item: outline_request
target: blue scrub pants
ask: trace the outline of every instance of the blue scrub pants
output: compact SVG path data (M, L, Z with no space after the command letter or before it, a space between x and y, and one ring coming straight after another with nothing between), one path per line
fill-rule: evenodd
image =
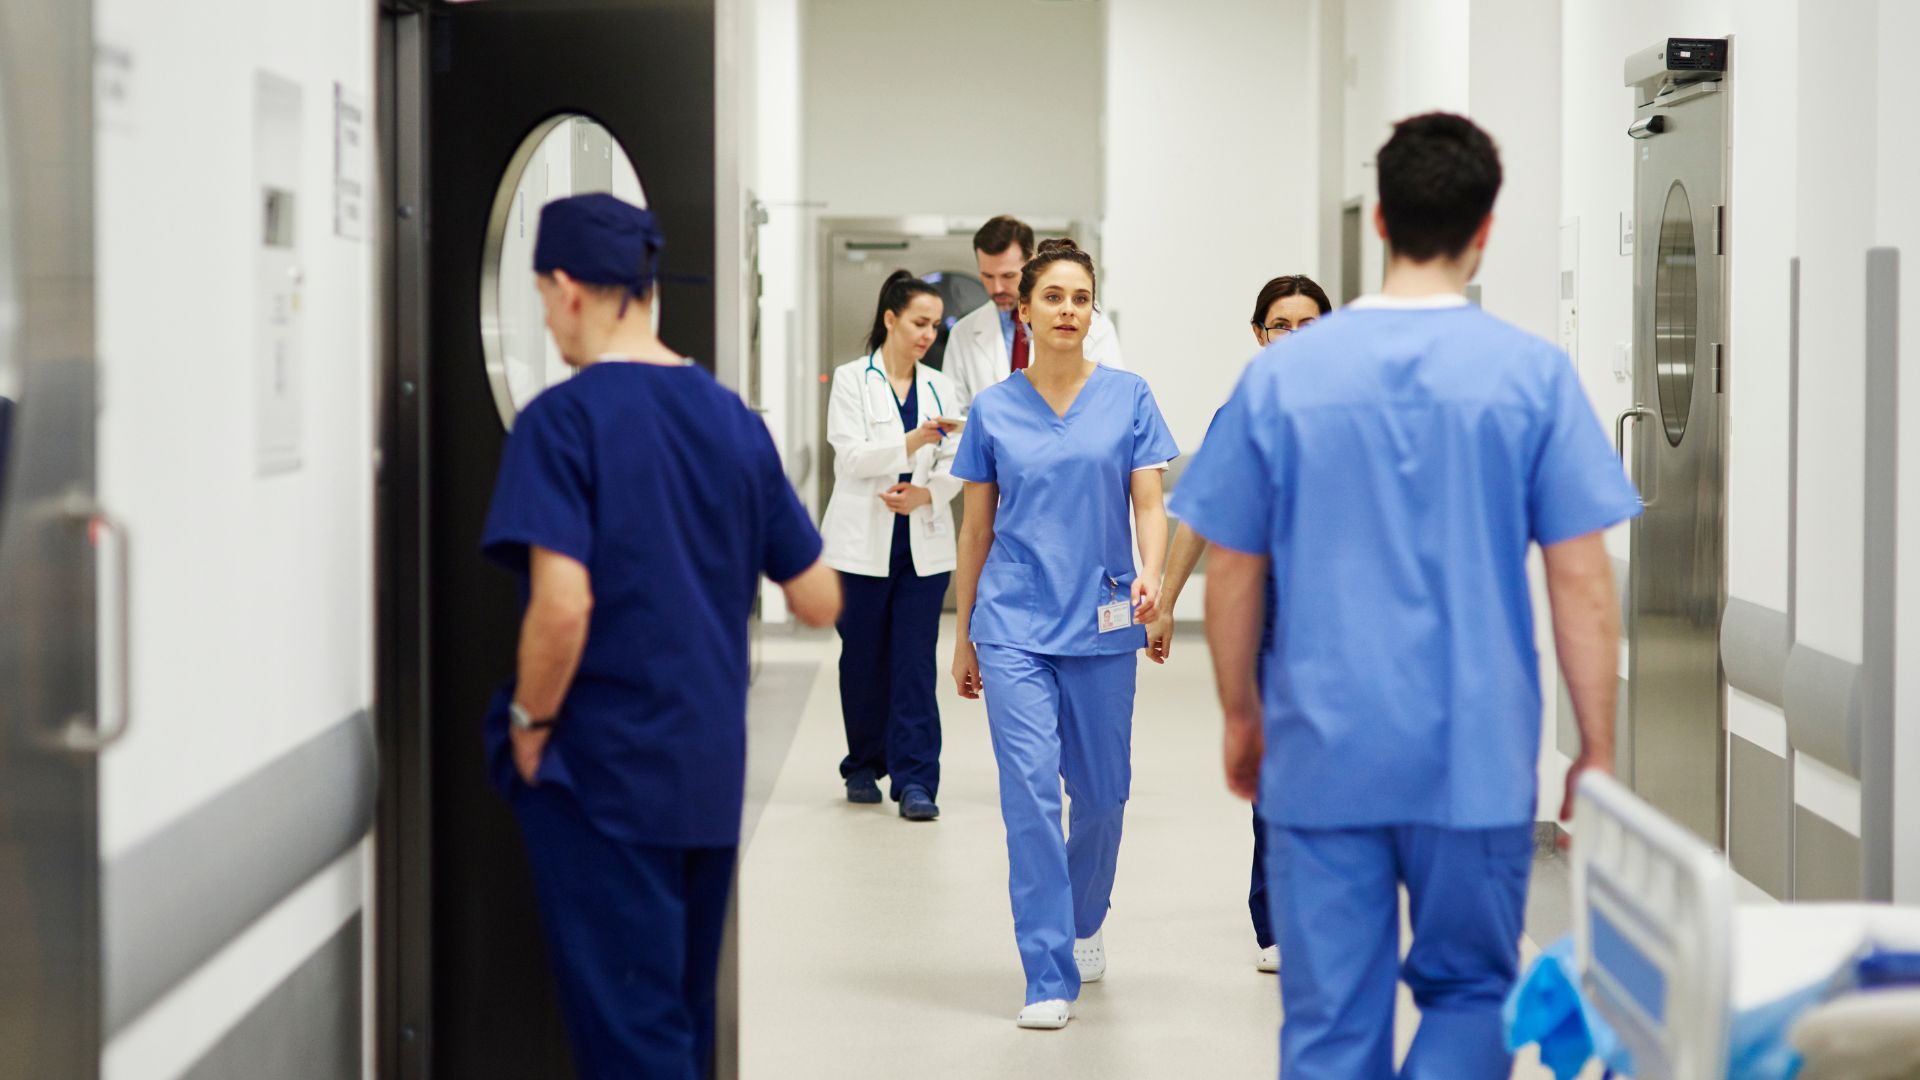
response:
M888 577L841 573L845 606L837 627L843 644L839 665L839 686L849 752L839 767L843 779L862 769L878 777L891 776L891 797L898 802L907 786L922 786L931 797L937 795L942 737L936 697L936 649L941 608L951 574L915 575L905 528L896 528Z
M1125 806L1130 790L1130 739L1137 661L1134 652L1107 656L1047 656L1001 646L977 645L993 748L999 768L1001 804L1008 840L1010 893L1017 942L1027 982L1026 1002L1078 998L1080 982L1073 954L1074 939L1089 937L1101 928L1110 905ZM1071 802L1068 835L1061 832L1062 779Z
M1396 983L1403 977L1421 1011L1420 1029L1397 1076L1409 1080L1505 1080L1513 1064L1502 1037L1501 1004L1514 983L1533 851L1532 824L1480 830L1406 826L1337 830L1295 829L1268 824L1273 917L1281 932L1283 1014L1280 1075L1288 1080L1392 1080ZM1413 941L1403 964L1400 955L1399 886L1407 887Z
M513 801L528 850L549 951L578 1077L587 1080L695 1080L706 1077L712 1051L718 959L737 848L655 848L615 842L592 825L564 787L517 785Z

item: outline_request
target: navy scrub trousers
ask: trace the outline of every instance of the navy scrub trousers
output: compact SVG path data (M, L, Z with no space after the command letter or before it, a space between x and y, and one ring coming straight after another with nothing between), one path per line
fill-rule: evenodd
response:
M737 848L679 848L620 843L593 826L565 787L518 785L512 799L530 858L546 939L578 1078L582 1080L702 1080L713 1048L717 968Z
M931 798L937 795L942 738L936 696L936 650L941 608L951 574L946 572L919 577L914 570L910 540L911 517L896 514L891 542L890 572L886 577L841 573L845 606L837 628L843 644L839 665L839 684L848 749L839 769L843 779L862 771L891 779L891 797L898 802L908 786L921 786ZM902 423L908 431L918 426L917 383L900 405ZM902 474L899 482L911 482L911 474Z
M1262 950L1273 947L1278 941L1274 930L1267 867L1267 830L1256 801L1251 814L1254 840L1248 904L1258 946ZM1266 679L1265 662L1273 648L1276 618L1275 588L1270 573L1266 582L1262 638L1256 662L1256 679L1263 703Z

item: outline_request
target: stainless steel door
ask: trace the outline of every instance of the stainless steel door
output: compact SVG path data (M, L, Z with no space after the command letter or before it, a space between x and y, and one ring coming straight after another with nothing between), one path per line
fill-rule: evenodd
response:
M95 749L102 742L96 724L95 545L124 552L124 543L94 506L92 63L90 4L64 0L0 0L0 635L0 1080L97 1077L101 994Z
M1629 719L1620 752L1632 785L1639 794L1716 846L1723 839L1723 679L1718 650L1719 622L1725 603L1724 539L1724 227L1727 94L1710 84L1685 89L1639 109L1637 120L1656 114L1666 120L1660 133L1636 142L1635 387L1639 421L1632 438L1637 480L1647 509L1633 527L1627 632L1630 645Z

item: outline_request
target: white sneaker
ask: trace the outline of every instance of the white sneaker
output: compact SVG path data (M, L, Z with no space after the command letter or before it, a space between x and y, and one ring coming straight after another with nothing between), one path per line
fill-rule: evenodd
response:
M1026 1005L1019 1013L1016 1022L1018 1027L1025 1029L1054 1030L1064 1028L1071 1017L1071 1003L1063 999L1050 999Z
M1106 970L1107 963L1103 940L1103 931L1097 931L1091 938L1076 939L1074 947L1074 956L1082 984L1096 982L1102 979Z
M1261 950L1257 956L1256 965L1258 971L1265 973L1277 973L1280 968L1280 954L1278 944Z

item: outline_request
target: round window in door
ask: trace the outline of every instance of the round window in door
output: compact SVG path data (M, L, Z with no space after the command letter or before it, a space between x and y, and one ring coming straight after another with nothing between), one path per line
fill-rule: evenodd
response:
M573 374L546 331L543 305L531 267L540 209L549 201L575 194L606 192L642 207L647 201L632 162L604 126L584 114L561 114L542 122L527 135L509 162L498 187L488 223L481 279L482 351L495 403L503 423L510 429L517 414L542 391ZM660 305L654 304L656 324Z
M1698 317L1696 251L1694 222L1689 199L1683 186L1677 182L1670 187L1661 219L1655 279L1654 331L1657 390L1663 427L1669 444L1678 447L1686 432L1695 382Z
M943 317L936 340L923 358L923 362L937 370L943 370L945 349L948 343L953 325L962 317L988 302L990 298L984 286L973 271L933 271L923 276L923 280L934 286L943 303Z

